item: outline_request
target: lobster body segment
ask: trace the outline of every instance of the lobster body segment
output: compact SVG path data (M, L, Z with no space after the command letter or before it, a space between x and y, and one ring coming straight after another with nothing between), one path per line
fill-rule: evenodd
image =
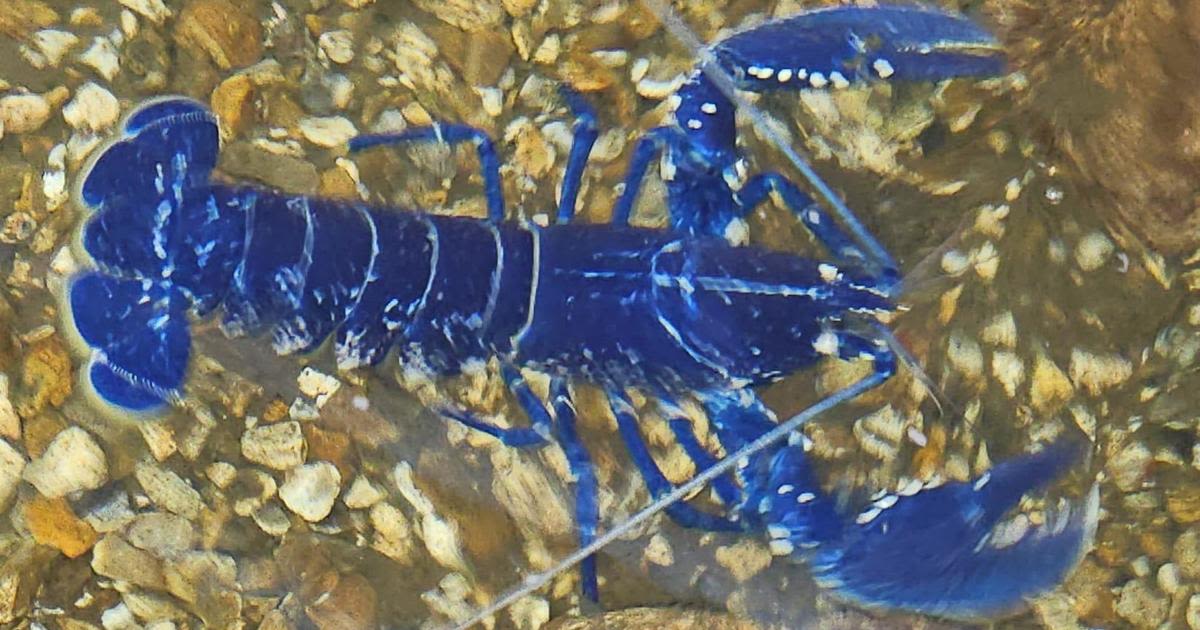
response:
M756 442L779 425L750 387L785 377L827 356L871 361L871 373L810 407L813 414L882 384L896 369L894 354L872 327L872 317L891 310L898 275L886 252L842 231L852 220L835 221L793 184L777 173L758 174L741 185L732 105L699 69L678 92L677 125L657 128L638 144L612 225L569 224L588 151L596 138L593 112L583 111L568 163L558 224L544 227L504 221L498 158L484 132L459 125L412 128L397 136L361 137L352 149L400 141L474 142L481 158L490 216L485 220L417 213L212 181L219 145L216 120L203 105L180 97L149 102L127 117L121 136L100 150L83 175L78 202L93 212L82 228L82 245L98 269L77 275L69 284L69 321L91 352L85 380L106 404L134 411L158 408L180 397L191 353L190 320L220 311L227 335L269 333L279 354L310 351L332 336L339 369L376 364L394 349L405 364L441 376L492 357L531 427L499 427L449 403L439 412L515 447L561 442L576 485L580 543L591 542L598 526L596 476L576 431L569 381L583 379L602 387L633 462L656 498L673 489L643 443L627 388L651 393L686 453L703 469L713 464L675 398L699 402L727 454ZM823 490L801 435L785 444L772 444L739 463L739 473L713 482L728 514L717 516L677 502L666 513L684 525L716 530L766 533L773 552L806 561L817 579L853 603L959 617L985 617L1008 611L1062 579L1090 543L1096 520L1096 495L1040 525L997 530L1024 493L1042 488L1078 459L1079 451L1059 443L1000 464L974 480L903 489L855 511ZM958 17L913 8L849 7L807 13L766 24L713 45L718 62L745 89L820 87L894 75L920 79L995 73L999 68L990 36ZM830 254L830 263L728 242L729 227L775 191ZM645 168L661 150L677 169L667 187L671 231L624 226ZM550 375L550 401L544 401L523 381L522 368ZM597 598L594 558L584 561L583 592Z

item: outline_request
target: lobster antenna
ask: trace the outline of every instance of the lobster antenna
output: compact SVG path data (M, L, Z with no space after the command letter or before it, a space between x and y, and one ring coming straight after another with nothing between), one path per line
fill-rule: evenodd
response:
M787 437L813 418L881 384L885 379L881 374L873 373L819 401L776 426L771 430L686 482L596 538L589 544L578 549L546 571L527 576L520 586L514 588L463 622L449 627L455 630L465 630L495 614L549 583L554 576L566 571L677 502L682 500L714 479L733 470L739 462L749 458Z
M762 111L749 102L739 94L733 78L721 67L711 49L703 44L672 8L662 0L642 0L643 4L654 13L672 35L685 46L697 61L698 66L728 100L748 116L758 131L786 157L833 210L836 217L848 230L857 242L873 259L875 265L884 269L899 269L895 261L887 251L861 223L841 198L824 181L809 164L767 120Z

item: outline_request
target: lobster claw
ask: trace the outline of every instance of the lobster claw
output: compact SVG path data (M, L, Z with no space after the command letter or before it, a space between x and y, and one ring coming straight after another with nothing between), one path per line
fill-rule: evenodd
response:
M964 619L990 618L1020 609L1026 599L1057 586L1089 548L1097 524L1098 492L1095 486L1083 501L1046 514L1042 522L1035 525L1023 514L1006 521L1001 520L1026 492L1036 490L1054 480L1078 459L1079 447L1059 442L1040 451L997 464L990 471L972 481L951 483L880 497L859 514L841 518L841 528L815 527L810 511L787 510L788 501L772 501L763 515L773 538L803 551L819 584L833 589L840 597L867 607L905 609L939 616ZM768 488L776 488L781 499L785 479L807 466L802 448L788 447L774 457ZM805 503L818 505L826 498L810 492Z
M963 17L924 8L899 6L863 7L848 6L807 12L761 25L722 40L713 48L722 66L739 80L743 88L755 91L833 86L840 87L873 77L914 81L943 79L961 76L985 76L1003 73L1005 61L997 41L986 31Z

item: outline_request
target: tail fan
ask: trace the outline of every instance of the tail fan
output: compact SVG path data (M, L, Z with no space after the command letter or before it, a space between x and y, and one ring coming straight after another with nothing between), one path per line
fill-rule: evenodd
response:
M76 200L93 213L81 229L80 244L99 269L75 276L68 288L69 321L93 354L84 378L99 397L111 405L135 412L159 408L178 397L190 355L189 310L203 312L216 306L229 285L228 279L241 256L245 220L234 191L210 185L209 179L219 151L219 134L215 118L202 104L182 97L151 101L128 114L117 138L99 149L81 174Z
M179 388L183 383L190 353L190 338L187 315L190 302L182 292L169 284L143 280L118 279L98 272L86 272L73 279L69 289L70 318L83 341L93 349L90 365L85 377L96 394L106 403L132 411L149 411L164 406L179 397Z

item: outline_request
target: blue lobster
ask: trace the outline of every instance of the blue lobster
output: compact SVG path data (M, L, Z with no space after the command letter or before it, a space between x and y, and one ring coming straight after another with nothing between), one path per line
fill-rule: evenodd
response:
M603 387L631 457L656 498L673 489L641 440L627 387L650 392L669 415L679 398L692 397L707 411L723 448L730 453L775 427L776 420L751 389L810 366L824 356L873 362L872 373L831 397L847 400L887 380L896 367L892 350L859 321L890 310L898 276L889 258L869 257L805 194L778 174L760 175L736 191L729 176L737 160L732 105L700 71L680 90L677 117L683 124L653 130L636 149L626 191L610 225L571 224L582 173L595 136L596 116L581 98L567 94L578 120L555 225L544 227L505 220L498 161L491 139L477 129L449 124L354 139L352 150L405 141L471 142L479 151L489 215L486 220L424 214L277 192L212 180L220 146L216 119L203 105L180 97L150 101L128 115L120 136L98 152L82 177L77 201L94 212L82 227L81 242L96 268L73 277L68 289L67 317L91 352L84 380L103 403L134 412L152 411L179 400L190 357L190 320L219 313L227 335L269 333L279 354L314 350L331 335L340 369L377 364L395 347L404 361L434 374L455 374L466 363L497 356L503 379L530 420L529 427L503 428L451 404L438 411L513 446L540 445L557 438L577 480L576 510L581 543L592 541L598 522L595 474L577 432L568 382L579 378ZM994 528L1023 495L1056 479L1078 459L1079 447L1063 442L999 464L974 481L912 488L876 499L862 511L848 511L822 488L801 436L747 460L735 476L715 485L730 514L722 518L681 502L667 512L683 525L722 531L766 532L773 552L806 561L819 582L856 604L958 617L988 617L1011 609L1061 580L1090 542L1096 502L1019 535L993 539ZM962 18L910 7L826 9L775 21L716 44L719 63L748 89L836 86L877 76L916 79L996 73L1002 66L990 36ZM834 257L829 263L727 242L722 237L730 221L742 216L775 189ZM661 148L678 167L669 188L672 230L650 230L625 226L644 168ZM702 469L714 463L681 415L670 421L683 447ZM550 402L543 402L524 382L521 367L550 374ZM584 594L597 598L595 559L584 564Z

